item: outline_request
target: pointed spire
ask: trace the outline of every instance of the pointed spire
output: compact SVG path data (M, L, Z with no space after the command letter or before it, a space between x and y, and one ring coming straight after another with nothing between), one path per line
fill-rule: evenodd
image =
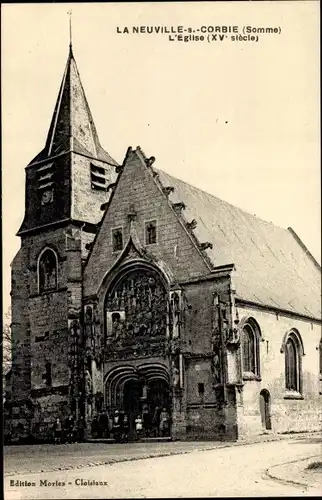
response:
M117 165L117 163L101 146L91 112L87 101L73 53L72 47L71 16L70 19L70 36L69 53L63 77L51 122L44 150L30 163L34 163L56 155L72 151L81 154L106 162L113 165Z

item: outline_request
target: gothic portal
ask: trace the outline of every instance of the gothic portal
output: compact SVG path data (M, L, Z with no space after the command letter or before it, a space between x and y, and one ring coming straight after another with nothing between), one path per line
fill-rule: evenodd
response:
M123 409L129 416L130 430L133 430L135 417L146 411L152 416L157 408L166 409L170 414L172 402L172 392L171 376L175 362L174 358L169 349L172 336L175 316L166 281L159 271L141 263L132 266L116 278L106 294L104 305L105 326L104 345L105 374L104 379L104 396L105 406L112 412L116 409Z

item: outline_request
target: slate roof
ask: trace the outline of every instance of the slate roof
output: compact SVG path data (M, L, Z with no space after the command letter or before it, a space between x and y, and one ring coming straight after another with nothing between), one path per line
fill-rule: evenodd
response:
M171 176L163 171L155 169L159 175L159 179L164 187L172 186L176 189L169 196L169 200L174 203L182 201L186 206L183 214L189 223L193 218L198 222L194 233L200 242L210 241L213 245L213 249L207 249L207 253L215 266L235 264L236 270L236 297L241 299L311 317L321 319L321 268L291 229L283 229L256 217L216 197Z
M98 136L91 112L89 107L71 47L69 54L62 81L57 99L48 134L45 147L32 161L30 164L41 161L56 155L73 151L80 154L117 166L117 162L104 150L100 144Z

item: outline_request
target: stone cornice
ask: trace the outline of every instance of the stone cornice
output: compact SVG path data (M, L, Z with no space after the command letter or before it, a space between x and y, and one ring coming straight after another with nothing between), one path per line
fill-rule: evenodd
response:
M261 304L251 301L240 298L235 298L236 306L244 307L248 307L269 312L273 314L276 314L284 316L289 316L289 317L301 320L306 320L306 321L321 325L322 324L322 320L317 318L316 317L290 311L280 308L272 306Z

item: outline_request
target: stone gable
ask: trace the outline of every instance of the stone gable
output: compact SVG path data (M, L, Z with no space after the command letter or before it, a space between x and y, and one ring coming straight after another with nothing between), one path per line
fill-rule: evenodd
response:
M112 239L112 230L116 228L122 228L123 234L123 243L125 247L131 236L155 261L164 261L171 271L175 281L179 282L187 279L201 276L209 272L209 268L199 251L197 246L190 236L179 217L175 212L163 191L154 179L152 169L146 166L142 158L136 152L132 152L127 158L108 207L103 219L100 231L96 238L84 272L84 297L96 294L105 275L119 259L121 252L113 252ZM157 244L146 245L145 236L145 226L148 221L156 221L157 227ZM130 221L130 211L136 212L134 218Z

